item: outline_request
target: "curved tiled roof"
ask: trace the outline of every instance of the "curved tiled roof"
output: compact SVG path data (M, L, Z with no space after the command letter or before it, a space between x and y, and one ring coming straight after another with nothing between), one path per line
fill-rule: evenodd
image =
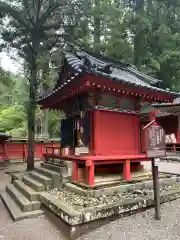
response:
M69 79L64 83L56 88L50 93L45 94L37 99L39 101L48 97L62 88L72 81L74 81L79 74L88 73L94 75L101 76L108 79L115 81L119 83L126 84L138 88L142 88L153 91L159 92L166 93L175 97L180 96L180 94L172 92L160 88L155 86L160 80L151 77L137 70L134 66L120 62L114 62L102 56L96 57L93 55L80 50L76 49L74 53L65 52L64 55L68 65L70 65L74 72L74 76Z
M88 71L93 71L98 73L99 74L106 74L103 71L104 68L109 65L110 67L110 71L107 75L111 78L115 78L124 81L128 83L136 84L140 86L150 86L150 83L156 83L159 81L154 79L153 79L144 74L141 73L130 65L122 66L120 65L118 66L113 63L105 61L103 61L92 56L86 53L81 51L82 52L77 52L73 55L74 54L65 53L66 61L70 64L72 68L78 72L82 72L83 67L84 68ZM86 63L86 59L89 63L89 67ZM144 77L144 81L142 80Z
M174 99L175 100L171 103L155 103L151 105L158 108L163 107L178 106L180 106L180 98L178 98Z
M109 79L111 79L121 83L133 85L136 87L144 88L157 91L158 92L163 92L176 95L178 96L180 94L171 92L168 90L166 90L153 86L154 85L161 81L159 80L151 77L139 71L133 66L129 64L121 63L118 64L107 60L103 60L93 56L83 51L78 51L78 50L73 54L69 53L65 53L65 57L70 66L76 71L80 73L84 70L85 71L96 75L100 75ZM109 66L109 71L107 74L104 70L104 69Z

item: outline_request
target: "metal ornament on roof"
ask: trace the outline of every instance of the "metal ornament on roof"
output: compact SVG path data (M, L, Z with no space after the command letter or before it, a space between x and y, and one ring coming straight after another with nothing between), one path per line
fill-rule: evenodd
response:
M154 110L156 109L149 103L147 103L141 102L141 107L140 114L146 114L150 113Z

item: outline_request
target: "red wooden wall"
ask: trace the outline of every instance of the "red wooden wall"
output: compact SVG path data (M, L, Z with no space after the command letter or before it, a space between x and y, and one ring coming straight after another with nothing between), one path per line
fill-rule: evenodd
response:
M140 139L139 122L140 121L139 116L131 114L113 112L105 111L95 111L95 118L94 116L95 128L94 145L96 155L119 155L138 154L140 153L139 140Z
M9 160L18 159L22 159L25 161L26 161L28 148L27 142L23 143L24 142L15 142L11 141L13 142L7 142L0 144L0 160ZM45 143L41 142L43 143L35 143L35 158L42 159L43 159L43 153L45 153L46 149L46 147L52 147L52 146L56 147L60 147L60 144L56 143Z

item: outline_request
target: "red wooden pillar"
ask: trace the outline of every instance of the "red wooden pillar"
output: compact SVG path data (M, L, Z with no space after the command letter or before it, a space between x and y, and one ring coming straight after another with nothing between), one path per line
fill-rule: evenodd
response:
M123 165L123 179L128 181L132 179L131 176L130 161L131 160L125 160L124 164Z
M94 155L94 113L92 110L90 113L90 141L89 146L90 154L93 155Z
M41 142L41 155L40 159L41 161L43 159L43 155L45 151L44 152L45 143L43 142Z
M73 181L77 182L78 180L78 165L76 161L74 159L72 162L72 175Z
M8 155L7 146L5 142L4 144L4 148L5 160L9 160Z
M26 162L27 162L27 143L23 143L23 161Z
M176 152L176 144L173 144L173 152Z
M94 185L94 174L95 176L94 172L95 168L94 170L94 162L90 160L86 161L86 184L88 185L92 185L90 186Z
M94 151L95 155L99 155L99 139L100 141L99 136L99 120L100 112L99 110L95 110L94 113Z

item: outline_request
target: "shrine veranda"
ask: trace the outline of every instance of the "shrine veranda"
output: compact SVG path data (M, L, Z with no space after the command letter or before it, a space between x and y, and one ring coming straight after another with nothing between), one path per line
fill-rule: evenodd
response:
M94 186L96 176L116 174L121 175L123 180L128 181L132 181L132 173L143 168L140 162L147 161L151 161L152 157L149 153L149 135L144 127L156 117L152 111L143 113L141 107L145 104L150 106L153 103L171 103L179 94L158 88L160 81L144 74L140 72L134 67L128 64L113 61L101 56L96 56L77 49L71 53L64 53L64 59L55 88L37 99L38 104L40 104L42 109L47 109L61 111L65 112L66 118L61 121L61 151L47 151L44 156L47 159L52 157L72 163L72 179L74 183L83 184ZM163 138L159 140L163 142Z

